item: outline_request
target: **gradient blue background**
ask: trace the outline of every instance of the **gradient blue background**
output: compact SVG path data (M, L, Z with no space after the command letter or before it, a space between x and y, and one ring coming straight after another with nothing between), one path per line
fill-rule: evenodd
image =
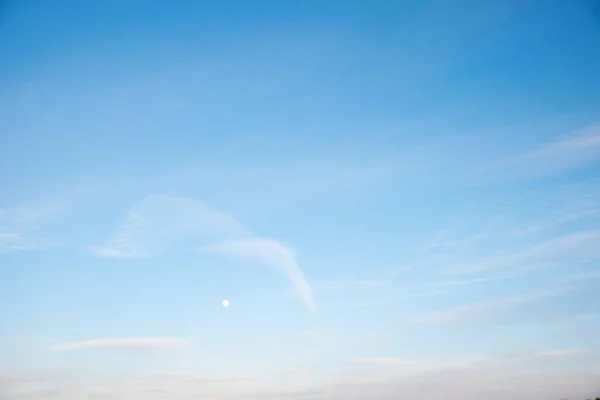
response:
M440 366L448 359L461 361L512 354L565 354L576 357L557 361L563 375L599 372L600 150L600 7L592 1L460 1L456 2L316 1L26 1L2 2L0 26L0 371L77 370L87 377L138 376L150 373L213 373L224 376L252 371L264 377L286 370L337 373L357 364L394 366L403 362ZM310 285L318 310L310 313L279 266L269 264L268 253L254 260L195 252L211 241L184 234L180 225L193 216L178 218L177 201L152 207L152 214L175 232L154 255L140 258L99 257L93 246L105 246L131 210L156 194L188 199L231 216L255 235L275 240L293 252ZM55 345L110 338L181 338L191 345L184 351L131 353L104 347L78 351L48 351ZM162 240L160 228L149 226L144 236ZM546 373L547 363L528 369ZM224 298L232 302L227 310L220 306Z

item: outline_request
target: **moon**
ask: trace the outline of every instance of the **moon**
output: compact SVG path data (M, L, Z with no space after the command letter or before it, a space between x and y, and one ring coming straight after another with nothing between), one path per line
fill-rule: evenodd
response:
M223 300L222 303L223 307L227 308L228 306L229 308L229 304L230 304L228 300Z

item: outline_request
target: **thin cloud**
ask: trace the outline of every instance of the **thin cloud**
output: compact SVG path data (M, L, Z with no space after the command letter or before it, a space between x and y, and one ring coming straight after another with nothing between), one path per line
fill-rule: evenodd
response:
M539 324L558 323L563 320L598 313L594 306L598 301L598 285L593 282L573 285L565 285L562 281L559 286L535 292L504 297L488 301L477 302L463 306L451 308L416 318L414 322L420 324L439 325L464 323L469 324Z
M164 195L153 195L147 197L134 206L115 233L102 245L89 248L97 257L133 259L152 256L168 250L182 242L192 239L210 244L199 248L202 253L227 254L270 265L282 270L293 284L294 288L310 311L315 311L316 307L311 288L291 249L277 240L254 235L233 217L193 199Z
M582 130L575 132L557 140L544 145L527 154L526 157L549 157L561 155L565 153L600 148L600 125L593 125Z
M393 357L373 357L371 358L363 358L355 359L350 361L351 364L355 364L378 365L386 365L390 366L399 365L410 363L409 361L403 360L399 358Z
M510 160L505 167L514 168L514 173L524 177L539 177L573 170L595 164L600 162L600 124L596 124L567 135L550 142L545 143L534 149L526 153L520 155Z
M29 236L23 233L0 233L0 253L10 253L43 249L50 246L50 241L39 238Z
M91 247L91 251L98 257L115 258L125 258L132 259L139 258L149 255L143 252L144 244L140 242L140 237L144 232L144 228L147 228L149 225L148 221L142 216L133 211L131 211L121 225L117 232L107 240L106 244L102 246L95 246Z
M420 317L415 320L416 323L437 325L484 320L489 316L505 308L525 303L532 302L559 295L565 291L564 289L558 289L554 290L544 291L538 293L505 297L497 300L479 302L465 306L457 307Z
M389 373L387 369L368 377L356 375L351 375L335 383L322 387L319 394L327 393L333 399L388 398L453 398L471 400L483 398L496 399L517 399L522 400L534 398L569 397L586 398L590 396L600 375L596 373L575 373L562 366L561 360L567 356L580 365L589 365L590 359L581 353L574 353L569 351L568 355L558 354L552 357L533 357L529 354L513 355L509 356L501 355L476 359L470 362L459 361L449 364L441 362L437 365L415 366L415 370L405 370Z
M571 357L588 353L585 349L579 348L573 348L571 349L566 349L547 351L540 352L536 354L537 357L548 358L554 358Z
M41 388L29 386L29 381L12 380L11 391L5 397L9 400L31 400L72 398L127 399L147 400L165 398L180 400L195 398L228 399L287 399L291 400L344 399L448 398L470 400L486 399L497 400L505 399L522 400L549 398L594 398L600 374L593 368L598 359L598 355L581 349L549 349L515 354L504 354L449 361L437 360L400 369L394 368L375 368L352 373L342 371L326 376L315 374L302 376L303 385L281 385L282 374L273 374L271 379L258 379L254 377L219 376L212 377L175 374L149 375L128 379L87 381L81 382L66 378L53 380Z
M98 339L66 343L55 345L46 349L49 351L74 351L79 350L102 349L135 350L174 350L186 347L190 344L186 340L178 338L110 338L108 339Z
M511 368L515 366L524 366L541 362L558 361L563 362L568 359L579 359L583 361L587 358L597 356L597 352L591 349L579 348L568 348L564 349L559 349L525 351L492 355L478 357L465 364L475 366L490 366L506 368Z
M600 259L600 249L597 245L600 239L600 231L590 230L591 231L574 232L545 241L520 250L503 253L461 265L448 268L446 272L457 273L476 273L493 270L522 269L533 268L567 262L580 262Z
M20 206L0 209L0 253L8 253L44 249L52 245L50 241L37 236L42 227L50 221L58 216L64 207L62 204L54 203L38 204L39 205Z
M292 283L295 290L306 305L309 310L316 311L316 304L313 297L311 288L300 267L292 250L283 244L275 240L262 237L251 237L242 239L220 243L200 248L201 252L234 256L248 259L256 262L268 264L281 269Z
M470 285L487 282L506 279L510 279L510 276L499 276L495 277L486 277L469 279L459 280L452 280L433 283L431 286L436 287L454 287Z
M246 232L245 228L234 218L193 199L164 195L152 195L147 197L133 207L117 230L103 245L91 247L91 251L98 257L119 258L133 259L152 256L168 249L186 238L211 239L235 236Z
M348 276L329 281L313 283L313 287L317 291L323 293L339 293L348 292L367 291L378 290L390 283L381 277L369 278L359 278L355 276Z
M467 260L480 251L489 251L494 248L505 249L536 241L548 240L551 235L556 239L561 238L554 232L568 232L574 224L581 226L583 223L592 229L596 229L600 210L600 193L597 180L580 184L562 186L558 192L541 191L541 197L534 202L543 207L535 207L530 218L523 218L525 215L510 215L503 209L494 211L494 206L486 212L487 216L479 215L466 215L461 219L461 223L449 229L440 229L424 241L424 243L419 249L420 264L442 264L451 265L457 260ZM523 202L532 203L532 197L530 193L519 196ZM578 232L563 233L564 236Z
M580 280L589 280L600 279L600 271L590 271L586 272L583 272L575 275L569 276L564 279L565 282Z
M378 289L375 296L363 297L353 303L353 307L365 307L403 300L409 297L434 296L450 294L468 286L488 284L502 280L519 278L538 268L558 268L565 265L578 266L585 266L600 259L600 249L597 245L600 240L600 231L596 230L576 231L553 237L547 238L549 232L545 232L546 239L534 241L536 237L527 238L528 246L523 247L521 240L512 240L505 242L498 239L508 231L505 226L503 230L477 235L477 240L463 240L471 244L471 252L482 254L478 258L464 252L461 245L454 255L453 244L462 242L460 235L457 240L452 240L452 235L446 235L442 240L442 245L448 249L448 257L434 262L427 260L415 264L434 273L431 277L433 281L418 285L412 285L407 293L401 293L397 285L403 285L399 282L388 285L397 287L393 295ZM471 275L461 279L443 279L442 275L455 275ZM334 308L348 308L349 304L345 302ZM555 219L563 220L565 215L561 214ZM494 252L495 246L503 250ZM586 276L594 277L588 271ZM441 274L435 281L436 273ZM565 319L565 315L558 318ZM475 237L471 234L468 238Z

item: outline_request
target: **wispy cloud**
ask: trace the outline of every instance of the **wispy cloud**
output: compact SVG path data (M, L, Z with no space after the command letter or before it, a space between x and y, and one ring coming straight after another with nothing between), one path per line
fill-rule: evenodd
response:
M356 364L377 365L400 365L409 363L411 362L399 358L393 357L374 357L370 358L364 358L354 359L349 362L352 364Z
M171 350L180 349L189 345L186 340L177 338L110 338L106 339L97 339L59 344L46 349L50 351L71 351L78 350L101 349L136 350Z
M432 283L431 286L436 287L456 287L470 285L487 282L511 278L511 276L499 276L495 277L485 277L469 279L457 280L452 280L436 282Z
M524 156L526 157L554 157L566 154L567 153L595 148L595 149L600 148L600 125L594 125L565 136L559 139L543 145L529 153Z
M549 358L566 357L570 357L585 354L586 352L583 348L574 348L572 349L566 349L547 351L540 352L535 355L538 357Z
M119 399L123 398L145 400L168 398L178 400L197 398L226 399L262 399L266 398L300 400L330 399L334 400L374 398L382 399L401 398L452 398L470 400L485 398L496 400L506 399L527 400L534 398L594 398L600 374L596 372L581 372L581 368L572 369L572 365L589 368L597 363L599 354L581 349L548 349L515 354L505 354L448 361L442 360L408 365L404 368L376 368L349 373L340 371L324 377L318 374L302 375L304 385L281 385L282 373L274 374L270 380L247 376L211 376L188 374L152 374L133 379L103 380L98 379L90 381L89 377L84 381L55 377L50 381L46 378L41 379L42 387L31 386L32 378L7 377L6 381L11 389L5 397L9 400L31 400L77 398Z
M8 253L42 249L49 246L50 242L44 239L29 236L23 233L0 233L0 253Z
M284 272L309 310L315 311L316 307L311 288L291 249L286 245L277 240L256 235L231 216L192 199L165 195L151 195L135 205L115 233L108 239L104 245L91 247L91 251L98 257L133 259L152 256L168 250L182 242L192 239L206 244L199 248L200 252L241 257L252 261L273 266Z
M278 268L282 269L292 283L296 291L307 306L310 311L316 311L316 304L313 298L312 291L300 267L292 250L283 244L272 239L260 237L250 237L237 240L219 243L212 245L203 247L199 249L202 252L236 256L271 265Z
M567 285L563 283L551 288L528 293L503 297L498 299L483 301L444 310L417 318L414 322L422 324L442 325L460 323L517 324L540 324L561 322L561 319L597 313L593 305L599 300L597 293L598 285L592 282Z
M130 258L138 258L150 256L166 250L180 241L187 238L208 239L218 239L243 234L246 230L235 218L212 208L198 201L183 197L163 195L152 195L145 198L133 207L122 222L116 232L102 246L94 246L90 249L99 257Z
M600 199L597 182L587 182L581 185L565 185L557 191L542 191L520 195L516 200L525 204L524 212L507 212L504 206L498 207L492 204L485 209L485 215L465 215L458 226L440 229L425 240L419 248L419 264L436 265L446 264L451 269L464 269L466 265L477 263L496 263L492 259L502 257L513 258L530 257L525 254L516 255L530 247L542 246L532 253L543 251L544 242L552 247L554 241L561 247L572 245L578 240L585 241L588 235L593 236L600 220Z
M543 242L534 244L529 247L517 250L509 251L475 261L469 262L464 265L449 267L448 271L454 273L477 273L486 271L502 269L504 271L542 267L567 262L580 262L600 259L600 247L596 246L600 239L600 231L596 230L574 232L553 238Z
M600 159L600 125L596 124L582 129L541 145L508 161L507 166L512 172L524 177L539 177L567 171L598 163Z
M563 279L567 282L575 280L587 280L600 279L600 273L599 269L594 271L590 271L577 274L569 276Z
M389 281L383 278L390 278L379 276L368 278L364 278L353 276L349 276L324 282L320 282L314 285L316 289L322 292L336 292L336 293L349 291L354 292L362 290L376 290L381 288L389 283Z
M41 238L36 235L42 226L58 216L64 207L64 204L54 203L41 204L24 206L20 206L0 209L0 253L6 253L40 249L45 248L52 244L49 240Z
M493 284L501 280L513 280L518 283L531 286L532 281L527 280L533 275L542 273L542 268L552 268L555 273L572 274L574 269L584 270L600 259L600 235L596 218L600 199L595 193L596 184L587 181L585 185L565 188L558 193L543 191L536 197L530 195L522 201L532 201L543 206L536 209L533 215L510 215L502 214L503 205L493 216L471 217L474 221L463 220L452 229L439 230L418 249L414 260L403 263L414 264L402 277L388 276L384 279L376 279L377 273L361 280L386 283L370 291L362 290L368 287L355 284L356 279L347 279L343 285L332 283L315 287L318 293L336 290L341 286L352 291L353 298L352 307L366 307L401 301L407 298L423 297L455 294L469 286ZM338 304L335 298L332 305L336 308L350 308L348 301ZM331 305L329 299L324 299L324 308ZM560 315L559 319L570 318Z

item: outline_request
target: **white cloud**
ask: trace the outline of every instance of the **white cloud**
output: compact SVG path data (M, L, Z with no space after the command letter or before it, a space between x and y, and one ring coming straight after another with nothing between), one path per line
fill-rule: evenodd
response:
M503 354L450 361L439 360L400 367L378 368L351 372L339 371L325 377L316 374L302 375L302 386L282 379L281 373L272 375L270 379L246 376L208 376L200 374L163 374L108 380L94 379L87 375L84 381L56 377L50 381L45 377L36 385L31 376L23 381L16 377L6 379L7 388L4 400L62 400L74 398L94 398L100 400L188 400L200 398L239 400L261 399L312 400L427 398L446 398L468 400L478 400L482 398L493 400L513 399L518 400L565 398L583 399L597 396L597 384L600 379L598 371L598 353L581 349L548 349L517 354Z
M374 357L370 358L362 358L351 360L350 363L355 364L380 365L400 365L410 363L409 361L403 360L399 358L393 357Z
M49 246L50 242L46 240L26 235L23 233L0 233L0 253L9 253L42 249Z
M233 217L192 199L163 195L151 195L135 205L115 233L101 246L95 246L90 249L96 256L107 258L124 258L133 259L152 256L169 249L191 238L202 242L215 243L199 248L204 253L227 254L270 265L282 270L293 284L295 290L311 311L316 311L316 306L310 286L291 249L277 240L254 235Z
M430 286L437 287L452 287L463 286L481 283L512 278L509 276L498 276L494 277L485 277L469 279L459 280L453 280L437 282L434 283Z
M121 224L120 228L113 236L109 238L104 246L96 246L91 248L92 252L99 257L120 258L128 258L133 259L142 257L147 255L139 247L148 246L140 242L140 235L144 233L144 229L150 225L145 218L132 211Z
M559 139L543 145L527 154L526 157L555 157L567 153L591 149L596 149L600 148L600 125L594 125L568 135Z
M50 351L69 351L78 350L101 349L137 350L172 350L186 347L190 344L186 340L178 338L109 338L107 339L97 339L66 343L55 345L46 349Z
M566 279L557 285L547 289L504 297L496 299L476 302L467 305L447 309L417 318L414 323L437 325L460 323L519 324L539 324L554 323L578 317L594 315L599 311L594 306L599 301L598 286L595 282L585 282L576 284L566 285Z
M595 271L591 271L580 273L575 275L569 276L564 279L566 282L576 280L587 280L600 279L600 271L596 270Z
M529 196L521 199L544 207L533 207L536 214L515 215L503 214L504 204L499 210L493 209L489 216L469 216L473 221L464 220L452 229L440 230L421 247L417 247L417 253L414 261L403 261L414 266L399 279L387 280L387 285L378 287L373 291L357 290L361 286L352 285L353 307L366 307L401 301L411 297L449 295L473 285L489 285L500 280L513 280L518 283L531 286L536 281L527 281L530 276L542 273L541 268L553 268L553 273L572 274L575 270L584 271L600 259L600 236L596 216L600 199L594 190L598 184L586 182L582 191L579 185L574 191L571 186L561 189L558 193L543 191L540 197ZM322 301L324 308L348 308L350 303L346 301L330 301L326 297ZM330 291L340 286L331 284L315 286L319 293ZM370 279L374 279L379 275L375 273ZM567 316L560 316L563 321Z
M523 177L539 177L572 170L594 164L600 162L600 125L596 124L564 136L553 141L545 143L530 151L512 159L504 166L509 168L511 172Z
M245 258L261 263L268 264L283 270L293 285L295 289L310 311L316 311L316 304L313 298L312 291L300 267L292 250L283 244L275 240L262 237L250 237L231 241L223 242L200 248L201 252L229 255Z
M321 292L335 292L337 293L349 291L354 292L363 290L367 291L372 290L378 290L385 286L390 282L383 278L388 278L391 276L380 276L381 274L373 278L362 278L354 276L350 276L339 278L329 281L317 283L317 289Z
M137 258L151 256L166 250L170 247L187 238L208 239L218 239L242 234L247 230L232 217L214 209L200 202L189 198L164 195L152 195L147 197L133 207L115 233L101 246L95 246L91 248L94 254L100 257L127 258Z
M41 249L52 245L48 240L37 237L36 233L47 223L58 216L64 205L56 203L41 204L0 209L0 253L16 252Z
M572 349L566 349L547 351L540 352L536 354L537 357L550 358L563 357L567 357L580 355L586 353L585 349L577 348Z
M501 269L504 271L512 269L526 269L554 265L567 262L574 263L600 259L600 248L597 244L600 240L600 231L596 230L574 232L553 238L520 250L506 252L457 266L448 268L448 272L459 273L476 273L484 271Z
M453 227L439 230L424 241L424 245L419 248L418 265L423 266L443 266L448 269L475 272L489 268L493 269L505 263L520 263L527 259L539 257L544 253L551 251L561 252L578 245L585 246L587 240L594 240L597 230L600 213L600 189L597 181L574 184L562 185L557 189L543 189L518 195L513 199L521 204L517 210L509 211L503 203L496 204L492 202L483 207L478 214L470 213L461 217L459 223ZM592 245L587 250L594 251Z

